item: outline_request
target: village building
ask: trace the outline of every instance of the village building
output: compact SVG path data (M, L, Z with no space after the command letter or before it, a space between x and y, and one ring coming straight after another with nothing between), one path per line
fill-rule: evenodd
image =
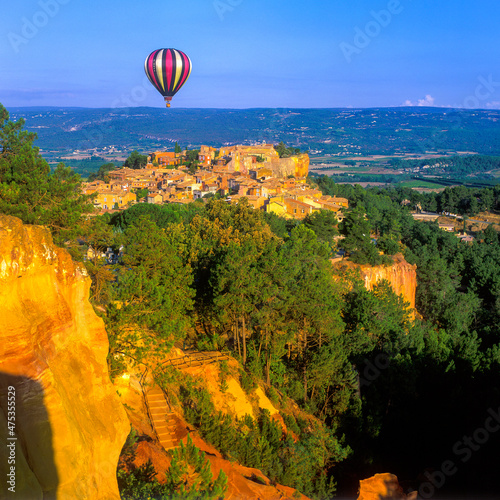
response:
M109 172L109 182L97 181L83 184L83 192L87 194L95 193L95 206L104 210L115 208L122 209L136 201L135 191L139 189L148 189L148 194L144 201L154 204L177 203L188 203L207 196L221 195L230 203L237 203L244 197L248 199L249 204L256 209L268 211L287 218L301 219L318 210L329 210L335 212L337 219L342 220L342 210L348 208L348 200L340 197L324 196L319 190L309 187L306 182L309 160L307 154L281 159L271 143L251 146L238 145L221 147L216 158L217 149L210 146L201 146L199 156L200 168L191 175L185 166L180 166L182 159L182 153L156 151L148 156L148 167L138 170L123 168Z

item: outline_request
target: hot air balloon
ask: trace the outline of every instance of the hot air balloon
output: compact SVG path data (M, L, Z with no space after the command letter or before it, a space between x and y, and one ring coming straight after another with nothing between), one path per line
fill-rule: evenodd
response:
M153 85L164 97L167 107L170 107L170 102L172 98L188 79L191 73L192 65L188 56L184 53L176 49L169 48L165 49L159 49L152 52L145 60L145 71L150 81Z

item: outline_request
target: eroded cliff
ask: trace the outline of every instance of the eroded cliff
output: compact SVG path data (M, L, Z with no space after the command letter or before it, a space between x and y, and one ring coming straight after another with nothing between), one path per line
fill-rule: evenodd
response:
M5 489L10 485L2 479L0 490L3 498L12 494L12 498L119 499L116 477L116 467L121 449L129 430L128 419L108 376L106 359L108 342L103 322L94 312L88 300L90 281L83 266L74 263L67 251L54 246L49 231L43 227L23 225L18 218L0 215L0 394L2 447L7 441L14 443L15 495ZM11 466L3 458L0 462L0 473L4 479ZM8 394L14 394L14 405L8 403Z
M204 440L196 429L186 422L182 414L182 407L173 407L173 412L165 416L168 422L168 435L165 440L172 447L179 446L181 441L186 444L188 433L194 444L204 453L210 464L213 477L216 478L221 470L225 473L228 479L225 498L248 500L258 498L264 500L309 499L292 488L274 483L259 470L241 465L236 462L224 459L220 451ZM148 414L143 393L147 391L149 386L154 386L155 382L150 378L146 378L142 386L140 380L144 380L139 371L132 372L123 377L118 377L114 382L116 388L126 409L130 422L140 438L134 448L134 464L141 467L150 459L157 473L156 478L162 484L165 480L165 471L170 467L171 457L159 442L154 430L154 425ZM285 424L278 411L260 388L255 389L250 395L245 392L236 377L230 374L226 376L227 387L222 391L220 383L220 369L218 364L188 364L180 365L179 369L182 374L202 382L207 389L218 411L240 418L246 415L254 416L258 408L266 408L273 418L286 430ZM184 357L184 353L175 347L170 354L171 359ZM231 367L239 366L236 360L232 359L228 362ZM149 408L150 414L158 410ZM121 460L126 458L125 452Z
M335 260L333 263L335 269L342 270L350 270L354 271L358 270L367 290L371 290L377 283L383 280L387 280L396 294L402 295L405 301L409 303L411 309L415 309L415 299L417 282L416 265L409 264L404 258L402 254L396 254L393 258L393 264L388 266L378 266L362 265L356 264L348 260Z

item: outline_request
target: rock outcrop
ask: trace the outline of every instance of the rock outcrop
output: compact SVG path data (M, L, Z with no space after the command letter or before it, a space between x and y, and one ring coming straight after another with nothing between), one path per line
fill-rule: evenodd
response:
M5 489L10 485L2 479L0 493L1 498L119 499L116 475L116 469L121 449L130 428L126 414L109 379L106 360L108 344L103 322L94 312L88 300L90 281L83 266L74 263L67 251L54 246L49 231L44 227L23 225L18 218L0 215L0 403L1 443L15 443L13 455L15 471L15 495ZM3 457L0 463L0 474L4 479L11 465ZM14 406L7 397L13 394Z
M358 500L417 500L417 492L406 495L400 485L396 476L389 473L382 473L361 481L360 483Z
M378 266L362 265L356 264L348 260L336 260L333 262L334 268L341 270L359 270L361 278L364 282L367 290L371 290L376 284L384 279L388 281L396 294L402 295L405 301L409 303L411 309L415 309L415 299L417 283L416 269L416 265L409 264L404 258L402 254L396 254L393 258L393 264L388 266Z

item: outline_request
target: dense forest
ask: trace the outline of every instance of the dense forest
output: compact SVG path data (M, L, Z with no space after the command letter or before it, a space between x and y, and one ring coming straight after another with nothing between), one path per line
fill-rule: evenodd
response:
M89 217L81 215L91 211L91 200L78 194L79 179L61 165L53 174L33 146L34 136L22 130L23 122L11 123L5 110L0 108L0 210L30 223L49 225L58 243L69 249L75 259L83 260L85 247L123 249L123 256L113 266L97 256L84 262L92 279L92 300L106 321L110 347L109 363L112 377L123 373L123 359L146 365L153 356L164 356L177 340L201 349L227 351L240 361L239 381L248 392L261 383L297 440L286 434L263 410L257 418L241 421L218 412L205 388L173 371L162 375L160 382L167 387L175 385L186 419L227 458L262 470L271 480L294 487L314 499L332 498L333 494L355 494L359 480L376 472L393 471L407 488L418 489L422 497L496 492L498 433L500 391L500 238L490 227L468 246L433 223L414 222L404 201L461 213L473 213L476 207L500 208L500 189L472 190L451 187L438 195L422 195L406 189L367 189L337 184L325 176L313 180L324 193L348 197L351 207L340 225L329 212L320 211L297 222L252 209L244 199L236 206L217 199L185 205L159 205L137 204L120 214ZM397 251L417 267L417 314L414 320L405 302L384 281L368 292L357 274L333 271L330 260L341 247L354 262L386 266ZM151 492L152 470L141 470L129 480L120 475L120 485L137 493ZM204 498L216 498L224 486L217 480L211 483ZM190 447L176 455L179 463L190 453L202 471L204 465ZM299 405L301 413L291 411L291 400Z

